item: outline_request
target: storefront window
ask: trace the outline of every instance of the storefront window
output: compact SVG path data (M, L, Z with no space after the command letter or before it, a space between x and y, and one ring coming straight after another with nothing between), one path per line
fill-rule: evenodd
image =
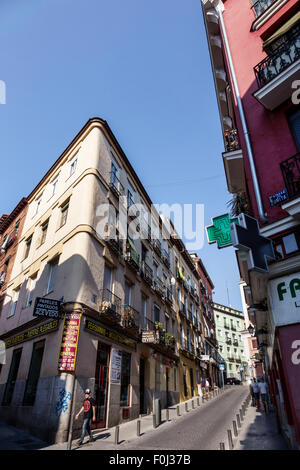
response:
M44 349L44 341L42 341L34 344L29 373L24 394L23 405L31 406L34 405L38 383L41 367Z
M121 376L121 380L120 401L120 406L129 406L130 394L129 395L130 383L130 373L131 357L130 353L122 352L122 357Z

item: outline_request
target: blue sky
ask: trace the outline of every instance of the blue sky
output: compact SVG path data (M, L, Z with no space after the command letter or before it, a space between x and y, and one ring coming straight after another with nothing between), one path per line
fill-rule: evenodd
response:
M205 204L205 224L209 225L213 217L227 212L226 202L232 197L227 190L222 160L223 143L200 0L108 0L2 0L0 8L0 80L5 81L7 90L6 105L0 105L0 120L1 190L0 213L10 212L23 196L27 196L89 118L98 115L107 121L154 203ZM205 240L205 245L199 252L215 285L215 301L228 305L227 286L231 305L236 308L242 308L238 284L239 276L233 247L219 250Z

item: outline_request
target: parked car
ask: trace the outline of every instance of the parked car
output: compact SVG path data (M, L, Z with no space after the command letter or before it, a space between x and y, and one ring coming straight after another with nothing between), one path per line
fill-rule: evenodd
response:
M241 384L241 380L238 379L234 377L230 377L225 380L225 384L228 385L239 385Z

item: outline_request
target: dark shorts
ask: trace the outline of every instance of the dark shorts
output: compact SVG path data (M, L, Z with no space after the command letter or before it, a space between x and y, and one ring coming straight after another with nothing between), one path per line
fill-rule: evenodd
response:
M259 393L258 392L254 392L254 395L255 399L259 399Z
M267 394L261 394L261 398L263 402L267 402Z

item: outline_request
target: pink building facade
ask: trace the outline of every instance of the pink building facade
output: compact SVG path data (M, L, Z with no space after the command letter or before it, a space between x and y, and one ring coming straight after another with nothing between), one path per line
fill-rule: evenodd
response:
M285 436L291 448L300 448L300 411L299 400L300 378L300 338L299 334L300 314L300 23L299 2L295 0L256 0L251 1L219 0L202 0L204 22L206 29L225 148L222 155L228 188L235 203L235 214L244 213L256 218L259 228L259 235L271 240L274 253L264 271L249 263L249 253L259 249L259 242L250 249L238 247L237 258L241 279L245 282L244 296L251 323L255 325L260 357L263 361L279 428ZM250 229L247 235L252 236Z

